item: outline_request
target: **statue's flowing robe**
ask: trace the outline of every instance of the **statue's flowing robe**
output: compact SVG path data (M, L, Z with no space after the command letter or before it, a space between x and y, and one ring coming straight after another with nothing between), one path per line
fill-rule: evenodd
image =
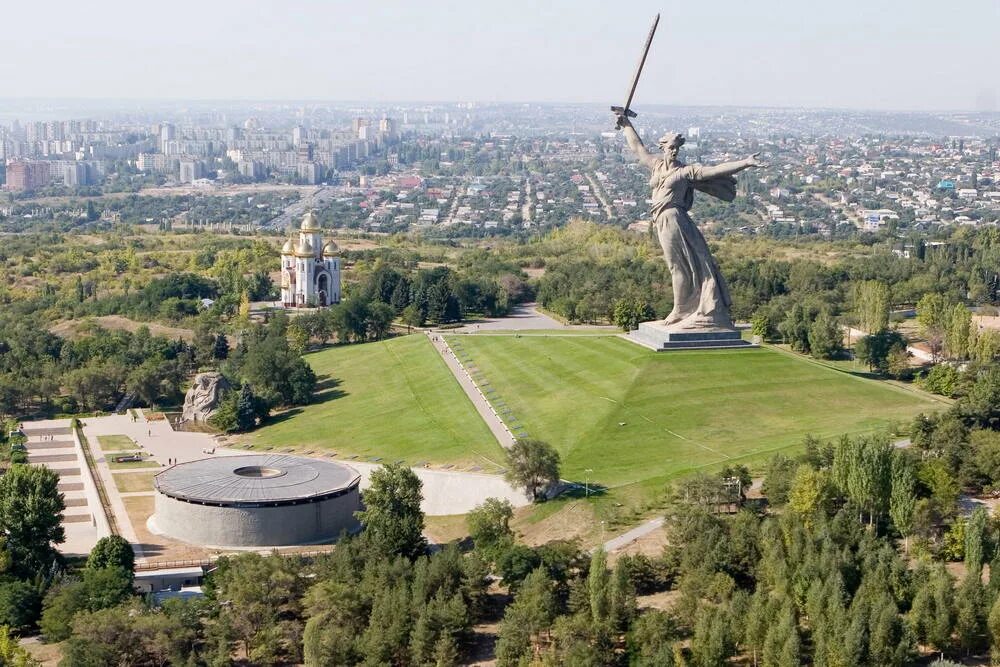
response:
M702 233L688 215L696 189L728 202L736 197L736 181L732 176L713 173L713 168L699 165L680 165L672 168L661 160L653 170L650 181L653 193L652 215L667 264L671 272L674 301L673 309L664 323L678 329L733 328L730 312L731 300L728 288L724 279Z

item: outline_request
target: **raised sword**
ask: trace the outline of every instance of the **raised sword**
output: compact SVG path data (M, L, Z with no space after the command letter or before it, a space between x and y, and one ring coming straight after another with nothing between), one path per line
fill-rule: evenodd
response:
M637 115L630 107L647 56L660 18L659 12L655 17L647 38L642 54L632 80L630 89L624 107L612 106L611 110L619 116L618 128L622 128L621 119L625 117L636 117Z

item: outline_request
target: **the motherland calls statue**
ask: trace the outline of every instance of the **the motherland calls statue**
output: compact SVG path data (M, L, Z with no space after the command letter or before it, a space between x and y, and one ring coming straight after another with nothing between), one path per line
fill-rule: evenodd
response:
M218 410L226 392L231 389L231 385L221 373L215 372L206 372L197 374L193 386L186 392L182 414L182 420L204 422Z
M736 182L733 175L747 168L763 166L755 154L743 160L719 164L715 166L687 165L679 160L678 153L685 140L680 134L668 133L659 139L658 144L663 151L663 156L654 155L646 149L626 114L618 112L618 125L623 131L629 146L641 163L651 169L652 213L655 227L672 279L674 306L663 324L674 330L697 329L733 329L730 311L731 301L728 288L701 232L688 214L693 202L694 190L699 190L729 202L735 198Z
M617 118L617 128L623 130L629 146L642 164L650 168L654 224L672 278L673 308L666 321L641 323L634 340L658 350L679 347L739 345L743 342L733 326L730 312L731 302L728 288L702 234L688 215L696 188L728 202L735 198L736 182L733 175L745 169L762 165L755 154L744 160L709 167L683 164L677 157L685 139L678 133L668 133L658 140L663 156L655 156L646 149L629 119L637 115L630 107L660 19L657 13L648 35L623 106L611 106Z

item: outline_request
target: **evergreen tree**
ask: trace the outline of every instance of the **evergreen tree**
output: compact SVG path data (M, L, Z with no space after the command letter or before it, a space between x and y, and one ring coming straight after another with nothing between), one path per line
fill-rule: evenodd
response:
M251 430L256 426L256 417L257 413L256 406L257 402L249 383L243 382L237 401L236 408L237 406L236 414L237 430L243 432Z
M979 574L970 571L959 586L954 598L955 606L955 631L959 646L967 655L983 646L985 636L987 619L984 604L984 596Z
M893 523L904 539L904 550L908 551L908 540L913 528L913 519L916 502L916 476L912 460L904 452L896 450L893 454L891 464L891 484L889 503L889 512Z
M986 559L987 533L989 519L987 510L980 505L971 514L965 528L965 562L968 572L972 575L979 577Z
M215 337L213 351L213 357L217 360L224 360L228 358L229 352L229 348L228 341L224 333L220 333Z
M989 634L992 660L994 664L1000 664L1000 595L994 599L994 601L989 611L987 622Z
M595 625L602 625L607 623L610 613L610 579L607 567L606 555L603 548L596 548L591 559L588 580L588 588L590 603L590 609L592 621Z

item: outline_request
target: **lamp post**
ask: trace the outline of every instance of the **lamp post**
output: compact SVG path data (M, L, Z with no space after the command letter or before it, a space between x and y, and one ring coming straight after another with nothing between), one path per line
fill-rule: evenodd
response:
M585 469L586 476L585 477L585 497L589 499L589 477L593 472L593 470L588 468L589 469Z

